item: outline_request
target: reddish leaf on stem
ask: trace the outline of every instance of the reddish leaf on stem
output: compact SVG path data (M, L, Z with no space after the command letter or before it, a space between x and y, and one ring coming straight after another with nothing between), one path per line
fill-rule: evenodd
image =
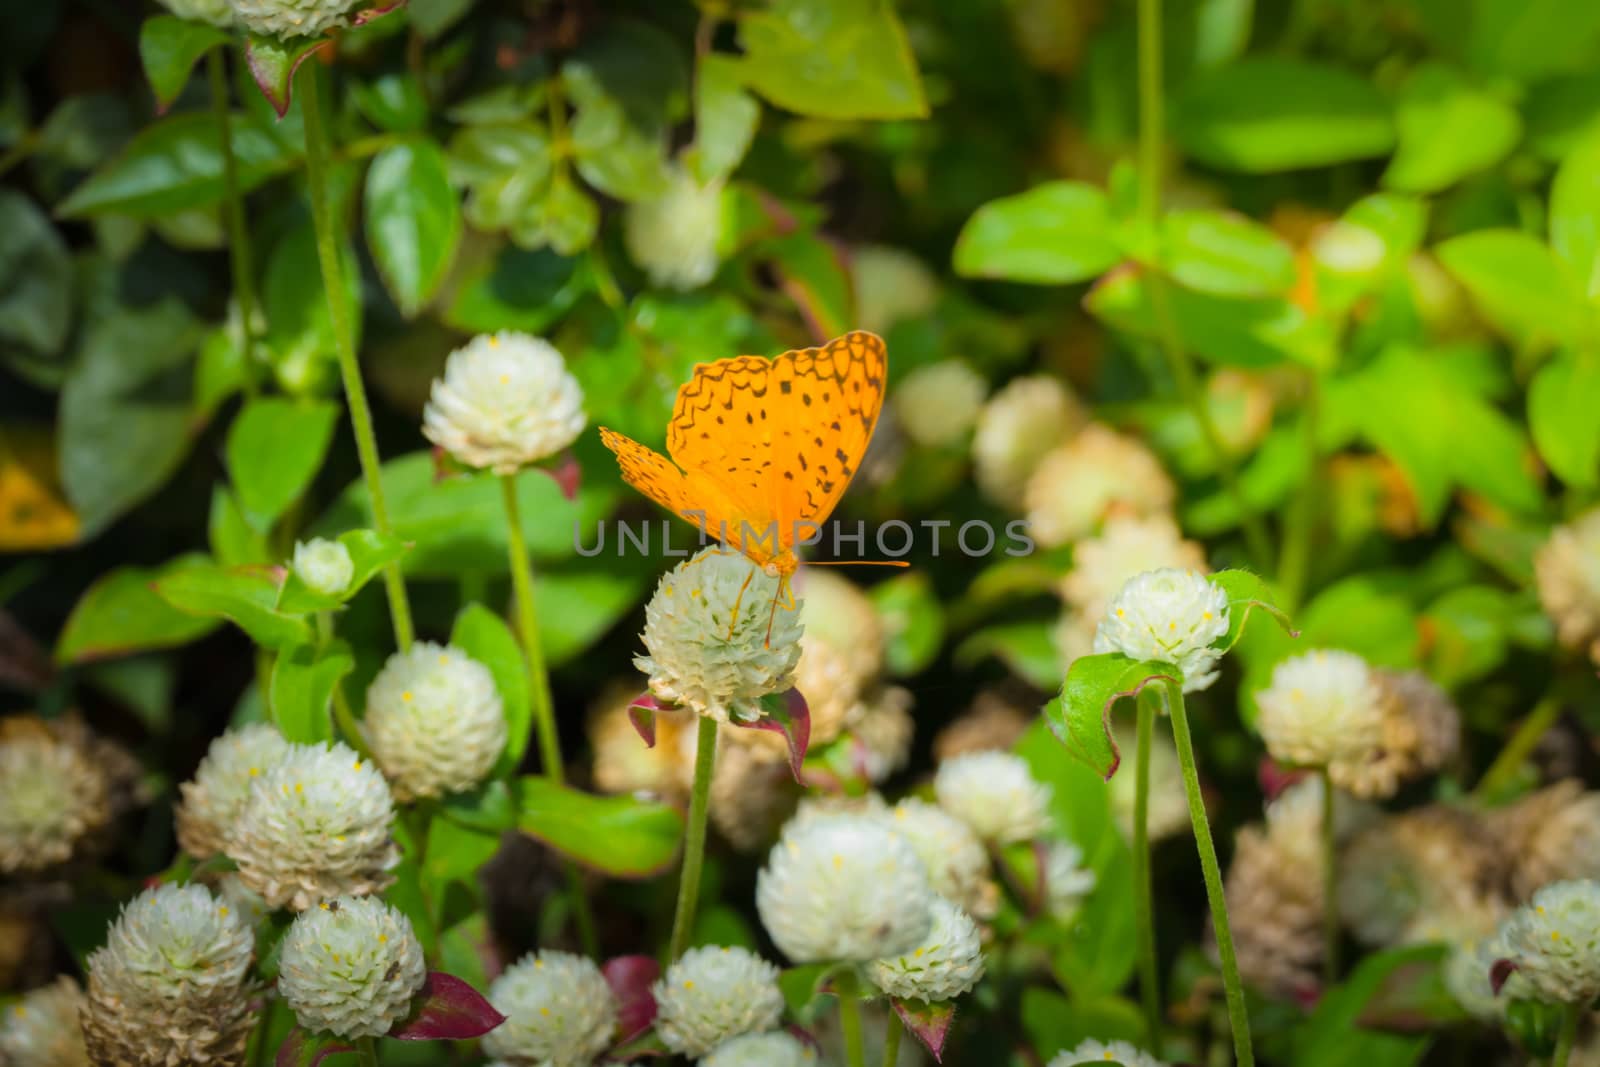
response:
M355 1051L354 1047L330 1036L310 1034L298 1027L294 1027L280 1046L274 1060L275 1067L318 1067L328 1056Z
M773 694L761 700L766 714L753 722L735 722L740 727L778 732L783 736L788 746L791 771L796 782L803 784L802 765L809 745L810 731L809 707L798 689L791 689L782 694Z
M664 706L651 694L647 692L635 698L628 708L629 720L648 748L654 748L656 741L655 716L656 712L664 710Z
M570 501L575 499L581 483L581 467L576 457L570 450L564 453L552 464L536 468L551 477L557 484L566 500Z
M942 1054L955 1013L954 1002L930 1003L892 998L892 1006L907 1029L925 1046L936 1062L942 1062Z
M1493 961L1489 973L1490 983L1493 992L1497 997L1505 983L1518 968L1515 961L1503 958Z
M299 38L284 40L251 34L247 44L246 55L247 64L254 80L280 119L286 114L290 104L292 80L300 65L317 50L331 45L331 40L320 38Z
M506 1017L492 1006L484 996L463 980L443 972L430 972L414 1005L412 1015L390 1031L389 1036L400 1040L417 1041L444 1040L467 1040L483 1036L504 1022Z
M618 1042L624 1044L634 1041L650 1028L658 1011L651 987L660 975L660 966L653 957L641 955L615 957L603 964L602 971L611 988L618 1007Z
M1266 800L1270 801L1275 799L1291 786L1308 776L1309 772L1303 769L1285 768L1269 758L1263 758L1258 767L1258 781Z

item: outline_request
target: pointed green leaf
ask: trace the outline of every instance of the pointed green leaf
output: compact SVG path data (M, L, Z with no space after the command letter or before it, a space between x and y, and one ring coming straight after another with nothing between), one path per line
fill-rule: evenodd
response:
M684 826L682 814L670 805L639 800L629 796L597 796L538 777L521 777L514 784L519 829L583 865L618 878L638 879L651 877L669 868L676 860Z
M141 60L160 109L164 110L171 105L186 85L194 65L212 49L227 43L230 37L221 30L208 24L164 14L150 17L142 24L139 45Z
M507 743L494 768L493 777L504 777L516 768L529 745L532 723L530 691L525 657L514 633L504 620L483 605L474 603L466 606L456 618L450 637L451 643L488 668L500 694L507 725Z
M221 616L235 623L260 645L271 648L310 643L313 635L310 626L302 620L279 612L275 609L279 580L273 569L258 567L223 568L212 564L185 568L155 582L156 591L166 602L183 611L202 616Z
M1535 348L1577 342L1588 325L1589 313L1584 300L1584 288L1568 264L1558 259L1545 244L1531 234L1509 229L1483 229L1450 239L1437 246L1436 253L1441 262L1467 290L1486 320L1513 339Z
M1170 211L1162 221L1162 264L1175 280L1199 292L1226 297L1266 297L1285 294L1295 282L1294 254L1288 243L1265 226L1241 215L1213 210Z
M106 573L85 591L69 615L58 639L55 656L58 663L75 664L139 651L176 647L204 636L220 624L215 618L200 618L176 609L155 593L155 583L187 567L210 565L201 555L180 557L157 569L123 567Z
M247 44L246 55L249 70L258 87L280 118L286 114L290 104L292 80L300 65L318 48L331 43L327 39L305 37L284 39L252 34Z
M453 260L463 232L458 196L449 183L444 155L435 142L421 139L392 146L377 154L367 171L364 205L368 242L380 275L401 313L408 318L415 316L438 291Z
M1239 641L1252 614L1258 610L1266 612L1292 637L1298 636L1286 614L1274 605L1271 589L1263 579L1249 571L1230 569L1210 575L1209 580L1229 595L1229 625L1227 633L1213 646L1226 650L1230 649Z
M330 710L333 691L343 677L353 670L354 660L347 646L341 641L320 650L308 644L281 650L275 660L270 680L268 698L272 720L286 739L293 742L307 744L333 740L335 736Z
M1528 420L1532 436L1540 454L1557 476L1573 487L1592 488L1600 481L1600 408L1600 352L1560 352L1540 369L1530 385L1528 395Z
M1490 91L1471 85L1461 73L1443 64L1430 62L1413 69L1401 89L1397 112L1398 148L1381 180L1389 188L1419 193L1437 193L1466 177L1494 166L1515 146L1523 131L1520 116L1510 105Z
M1153 661L1135 661L1119 652L1080 657L1071 664L1061 692L1042 710L1047 724L1070 753L1108 780L1117 770L1121 757L1111 729L1110 718L1114 705L1124 697L1136 697L1150 682L1170 682L1181 684L1183 678L1175 665Z
M1084 182L1059 181L1042 184L1026 192L992 201L979 208L963 227L953 254L956 273L969 277L993 278L1037 284L1065 284L1085 281L1100 275L1118 262L1123 253L1116 239L1106 197L1103 191Z
M692 157L695 172L700 181L709 182L724 179L734 171L748 150L760 121L760 104L743 86L740 61L728 56L709 52L698 61L695 85L695 138Z
M259 530L267 530L304 491L321 467L339 417L339 407L328 401L296 400L280 397L262 397L249 401L235 418L228 432L225 448L227 465L241 509Z

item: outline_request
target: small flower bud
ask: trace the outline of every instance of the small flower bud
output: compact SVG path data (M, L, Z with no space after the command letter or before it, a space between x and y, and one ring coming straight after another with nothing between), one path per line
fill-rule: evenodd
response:
M354 576L354 565L348 548L341 543L320 538L314 538L307 542L297 542L292 559L292 568L301 581L312 591L327 596L337 596L347 590Z

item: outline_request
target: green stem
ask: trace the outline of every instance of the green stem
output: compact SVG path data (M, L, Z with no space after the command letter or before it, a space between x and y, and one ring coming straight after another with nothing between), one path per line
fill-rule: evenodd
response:
M835 979L836 994L839 1002L840 1027L847 1067L865 1067L864 1043L857 983L853 972L845 972Z
M1308 576L1317 504L1321 491L1318 427L1320 404L1320 387L1316 372L1308 370L1302 415L1305 468L1301 485L1285 524L1278 560L1278 589L1281 607L1292 613L1304 598Z
M329 139L319 101L319 63L304 63L298 76L306 143L308 189L311 202L318 256L335 338L335 346L357 450L370 500L375 528L384 535L392 533L381 481L381 467L370 410L354 345L353 319L344 282L339 236L335 231L328 181ZM383 568L384 581L397 647L408 652L415 636L405 584L397 560Z
M888 1008L882 1062L883 1067L896 1067L904 1028L898 1013L891 1004Z
M1265 566L1270 556L1270 544L1262 518L1248 506L1237 477L1232 455L1226 449L1206 401L1192 357L1184 346L1171 309L1161 262L1159 234L1164 141L1164 105L1162 79L1162 0L1138 0L1138 88L1139 110L1137 214L1147 244L1145 277L1160 345L1177 384L1182 399L1192 413L1212 453L1221 482L1239 512L1249 552L1257 566Z
M364 760L374 758L343 688L343 679L335 680L332 693L334 724L349 746L355 750ZM327 648L334 638L335 634L333 617L331 611L320 611L315 614L319 652Z
M251 1048L249 1061L252 1067L266 1067L275 1057L275 1050L268 1048L277 1006L277 998L268 992L256 1027Z
M1182 691L1176 683L1168 682L1166 686L1170 716L1182 771L1194 836L1200 860L1216 938L1235 1053L1236 1067L1253 1067L1254 1059L1248 1017L1229 922L1221 872L1216 854L1201 790Z
M1135 793L1133 823L1132 867L1136 915L1136 940L1141 998L1147 1031L1146 1039L1151 1051L1158 1059L1161 1055L1161 995L1157 965L1152 892L1151 849L1148 828L1151 748L1157 696L1151 688L1140 694L1137 700L1137 733L1135 761Z
M1339 945L1341 932L1337 896L1337 851L1335 803L1336 799L1335 787L1325 766L1320 772L1322 787L1321 833L1322 841L1324 908L1323 918L1325 951L1324 967L1325 985L1330 988L1337 982L1340 972Z
M239 187L237 161L234 154L231 130L231 104L226 69L226 51L220 47L211 51L207 62L210 94L217 126L224 178L224 213L227 227L233 292L240 318L241 344L244 355L245 373L244 384L247 395L254 395L257 387L254 336L256 300L250 236L244 209L244 200Z
M1550 1062L1552 1067L1567 1067L1571 1054L1576 1043L1576 1039L1581 1013L1578 1005L1568 1004L1563 1007L1563 1016L1556 1047Z
M1474 798L1481 800L1491 798L1508 786L1537 746L1539 741L1556 724L1562 709L1562 701L1553 689L1543 697L1520 723L1473 791Z
M371 1037L357 1038L356 1049L361 1067L378 1067L379 1061L375 1039Z
M523 648L544 775L557 784L564 782L564 769L535 608L532 571L524 537L516 493L515 474L500 477L508 530L509 562L513 585L518 629Z
M669 962L678 958L686 950L693 928L698 898L704 854L710 789L714 768L718 734L717 720L702 716L699 720L694 774L678 894L669 951Z

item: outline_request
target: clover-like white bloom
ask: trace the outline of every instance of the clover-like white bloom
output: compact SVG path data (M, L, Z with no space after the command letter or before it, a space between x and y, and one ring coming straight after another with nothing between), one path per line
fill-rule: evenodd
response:
M423 951L409 919L401 911L373 897L340 897L298 914L282 940L278 990L303 1028L344 1038L370 1037L385 1034L410 1013L412 1001L424 984L426 969Z
M971 990L983 976L985 969L981 940L974 920L956 905L939 896L932 904L932 923L928 933L916 947L905 953L872 961L867 966L868 977L879 989L893 997L938 1002L951 1000Z
M815 817L784 831L757 877L756 902L761 921L778 948L794 963L840 960L865 961L910 951L926 936L932 922L932 903L936 898L923 865L910 845L878 819L849 815Z
M80 747L65 742L43 729L18 731L0 738L0 873L19 874L43 871L70 859L81 843L108 824L112 817L107 778Z
M390 833L395 810L389 786L376 767L340 742L330 745L296 745L256 779L225 846L226 855L236 863L241 880L273 906L303 910L320 901L379 892L393 881L392 870L399 863L399 852Z
M1322 767L1334 761L1357 761L1376 750L1382 738L1384 695L1374 671L1360 656L1348 651L1320 649L1285 660L1274 668L1268 688L1256 694L1259 711L1257 726L1271 756L1282 763Z
M92 1062L153 1064L239 1062L254 1023L245 982L254 952L254 937L246 921L202 886L165 884L143 892L128 903L108 931L106 943L88 958L88 1002L82 1013L84 1037Z
M1461 939L1453 944L1441 967L1441 978L1446 989L1464 1011L1475 1019L1492 1022L1501 1018L1512 1001L1533 998L1526 980L1513 971L1507 976L1497 994L1490 977L1497 960L1510 958L1502 931L1486 937Z
M264 36L284 38L321 36L331 29L350 25L357 3L353 0L227 0L239 23L252 33Z
M963 755L947 760L938 767L934 782L934 791L940 806L966 823L986 842L1002 844L1033 839L1043 834L1050 824L1051 788L1035 779L1026 761L1019 756L1007 752L986 751Z
M202 22L225 29L231 28L235 21L233 11L227 0L161 0L162 4L175 15L186 20Z
M343 543L322 538L313 538L309 541L296 543L291 562L292 569L306 587L314 592L328 596L335 596L347 590L354 576L354 562L348 549Z
M1585 790L1581 781L1568 778L1524 796L1511 805L1492 811L1489 816L1496 835L1511 861L1511 888L1516 899L1527 899L1540 888L1553 882L1586 879L1600 881L1600 791Z
M707 946L690 950L670 966L651 989L657 1006L656 1033L671 1051L702 1057L735 1036L766 1031L778 1026L785 1004L778 982L779 970L775 965L744 948Z
M1079 1064L1096 1061L1114 1062L1126 1067L1167 1067L1167 1064L1128 1042L1120 1040L1105 1042L1089 1038L1071 1049L1060 1053L1050 1061L1047 1067L1075 1067Z
M971 450L979 489L998 505L1014 508L1023 505L1025 487L1042 457L1081 429L1088 419L1083 407L1061 382L1048 375L1018 377L993 394L978 416Z
M1203 546L1184 538L1175 520L1168 514L1145 516L1122 515L1108 518L1100 533L1075 545L1073 551L1073 568L1059 585L1062 596L1074 613L1097 625L1110 603L1130 579L1142 573L1165 568L1175 568L1204 574L1207 569Z
M421 641L408 651L392 654L368 688L364 723L372 752L391 783L396 799L403 802L416 798L470 791L484 780L505 747L508 732L502 701L490 670L458 648Z
M648 676L648 687L656 697L725 723L754 721L762 716L761 697L789 690L801 651L800 608L773 601L779 596L779 581L738 553L712 547L665 574L647 606L643 640L648 654L634 658L636 667Z
M645 271L653 285L683 291L699 288L713 277L719 264L718 249L723 229L723 184L719 181L701 184L684 166L672 165L666 190L655 199L629 204L624 216L624 240L630 257Z
M1075 913L1085 897L1092 891L1097 881L1095 873L1084 865L1083 849L1071 842L1057 839L1050 841L1046 849L1044 869L1045 895L1049 912L1058 917L1068 917Z
M1534 557L1536 584L1543 609L1555 625L1559 640L1566 647L1586 650L1592 661L1600 664L1600 506L1584 513L1569 523L1556 527Z
M60 976L52 983L31 991L0 1013L0 1062L13 1067L91 1067L79 1018L86 1001L82 990L70 977Z
M435 380L424 413L423 431L426 438L466 466L507 474L561 452L575 440L586 424L582 391L560 352L546 340L516 331L477 336L448 357L443 376Z
M748 1034L733 1039L720 1046L700 1062L700 1067L812 1067L819 1061L815 1050L786 1031L775 1031L762 1034Z
M1539 890L1528 904L1518 909L1502 928L1508 957L1539 999L1566 1004L1588 1004L1600 995L1600 881L1578 880L1554 883Z
M1045 548L1059 547L1092 533L1113 513L1148 515L1170 511L1177 490L1155 456L1139 440L1119 434L1099 424L1090 424L1069 440L1043 455L1029 476L1023 493L1030 535Z
M910 843L925 867L934 891L979 919L991 918L998 908L999 890L993 879L990 860L981 840L967 823L934 804L913 797L902 800L884 816L891 829Z
M913 442L926 447L937 447L959 442L976 423L987 392L987 382L962 359L949 359L918 367L908 373L892 395L900 426Z
M486 998L507 1020L483 1037L482 1045L486 1053L517 1067L586 1067L608 1047L619 1016L613 994L598 966L588 958L564 952L546 951L527 955L507 969L491 984Z
M289 752L291 745L272 724L257 723L225 732L211 743L192 780L180 786L181 798L176 811L176 826L179 843L195 859L205 859L223 851L225 842L246 802L253 784Z
M1135 660L1154 660L1175 664L1183 675L1183 691L1189 692L1206 689L1215 681L1222 650L1211 647L1228 632L1229 620L1229 595L1199 571L1165 568L1139 574L1128 580L1108 606L1095 634L1095 653L1119 652Z

